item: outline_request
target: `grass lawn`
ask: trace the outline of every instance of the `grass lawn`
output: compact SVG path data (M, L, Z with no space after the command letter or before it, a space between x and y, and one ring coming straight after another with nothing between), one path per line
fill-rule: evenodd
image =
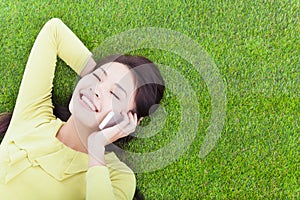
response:
M142 155L165 148L171 150L151 159L137 164L139 169L153 169L137 173L137 186L147 199L300 199L300 150L299 146L300 118L300 0L264 1L260 0L232 1L226 0L208 1L191 0L137 1L130 0L118 1L38 1L34 0L20 1L0 0L0 31L1 35L0 74L0 112L13 110L25 65L35 38L45 22L54 17L62 19L84 43L91 50L97 47L108 38L122 32L145 27L154 27L175 31L191 39L195 45L201 46L213 61L224 86L226 118L212 150L208 155L201 157L200 149L212 124L214 104L210 86L204 76L196 70L200 67L180 55L165 49L152 48L134 49L129 52L144 55L162 66L167 66L163 72L166 78L166 94L163 100L160 114L150 119L138 130L137 137L124 148L128 152L133 152ZM71 94L76 79L75 73L59 60L54 85L55 91L52 97L62 104L67 104L66 98ZM170 71L177 72L178 77L171 75ZM168 161L164 167L158 165L164 161ZM161 42L165 38L156 38ZM182 126L182 121L189 125Z

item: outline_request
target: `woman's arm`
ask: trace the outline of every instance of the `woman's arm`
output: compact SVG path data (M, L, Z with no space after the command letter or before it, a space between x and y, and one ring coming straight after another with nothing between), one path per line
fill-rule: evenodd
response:
M87 199L93 200L96 199L132 199L134 194L135 188L135 177L132 171L124 164L116 164L111 161L107 161L105 154L105 146L119 139L120 138L128 136L130 133L134 132L137 125L137 117L136 113L132 114L131 112L128 113L123 113L123 120L118 124L112 127L107 128L98 132L92 133L88 138L89 169L87 175ZM109 173L108 168L106 167L113 168L113 172Z
M132 200L134 195L136 185L136 181L135 176L131 170L120 161L114 163L113 164L111 160L107 166L96 166L89 168L86 177L87 182L86 189L86 200L97 200L99 199L104 200Z
M44 26L38 35L32 48L25 70L16 103L11 124L12 124L17 120L24 120L36 118L43 118L47 120L55 118L52 112L53 108L51 98L51 93L53 85L53 81L57 58L57 55L72 68L76 73L80 74L85 66L90 66L92 62L91 60L92 54L76 36L60 19L55 18L48 21ZM38 123L43 123L43 120Z

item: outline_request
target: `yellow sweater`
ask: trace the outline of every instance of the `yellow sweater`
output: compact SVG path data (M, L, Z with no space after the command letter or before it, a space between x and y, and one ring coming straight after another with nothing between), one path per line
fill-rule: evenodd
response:
M107 166L96 166L88 169L88 155L74 150L66 146L57 139L56 135L59 129L64 123L53 115L53 107L51 99L51 94L57 55L63 60L74 70L79 74L91 56L89 51L67 26L63 24L61 20L57 19L52 19L46 23L37 37L30 54L23 77L15 107L10 125L0 147L0 199L9 200L42 200L47 200L106 199L132 199L135 189L135 177L132 171L123 163L118 159L114 153L109 153L105 155Z

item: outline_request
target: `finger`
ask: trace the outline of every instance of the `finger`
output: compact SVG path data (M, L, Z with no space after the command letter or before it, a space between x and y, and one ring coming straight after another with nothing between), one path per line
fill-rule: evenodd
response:
M130 124L129 122L127 129L128 127L128 130L129 134L135 131L137 124L137 117L136 113L129 113L128 115L130 120Z
M121 114L123 115L123 121L117 126L119 130L118 138L119 137L123 137L127 136L131 133L135 131L137 124L137 117L136 113L129 112L127 113L122 112Z
M137 124L137 118L136 113L128 113L128 115L130 122L128 125L128 127L127 127L129 132L131 133L135 131Z
M130 124L134 124L135 120L133 115L130 111L128 114L129 122Z
M138 125L138 123L137 114L135 112L134 115L135 124Z
M140 125L141 121L145 118L144 117L140 117L140 118L137 123L137 125Z
M135 113L131 113L130 117L131 116L132 116L131 120L134 125L137 126L138 124L137 114Z

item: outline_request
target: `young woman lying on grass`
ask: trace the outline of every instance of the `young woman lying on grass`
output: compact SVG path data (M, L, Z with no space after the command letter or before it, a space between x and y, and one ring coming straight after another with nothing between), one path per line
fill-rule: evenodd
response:
M114 153L105 151L105 146L134 132L141 118L148 115L150 107L160 102L164 92L163 80L157 67L149 60L140 56L122 55L96 65L90 52L66 25L60 19L51 19L42 29L37 37L32 49L28 60L11 120L8 115L1 115L1 131L6 132L0 147L0 191L1 199L15 200L20 199L62 199L66 200L85 199L132 199L135 192L136 182L134 174L130 168L118 159ZM53 106L51 98L53 80L57 57L58 56L82 77L74 90L69 107L71 115L65 122L53 115ZM117 124L101 130L97 127L110 111L121 114L123 119Z

